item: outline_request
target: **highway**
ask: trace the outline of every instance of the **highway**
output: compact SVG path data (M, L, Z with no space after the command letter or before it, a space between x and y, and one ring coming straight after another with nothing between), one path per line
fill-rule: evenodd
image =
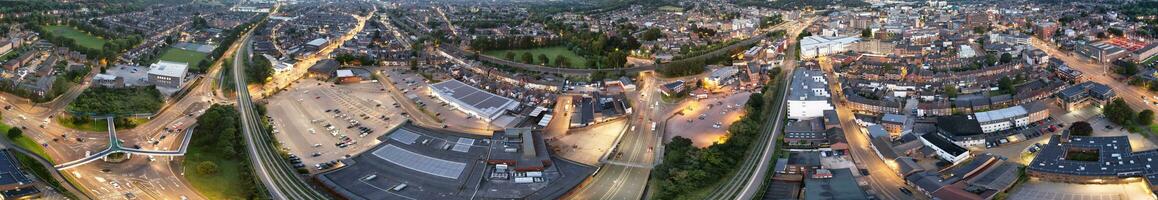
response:
M238 111L241 115L243 130L247 144L249 157L255 173L269 192L272 199L292 199L296 200L313 199L327 199L324 195L312 189L282 157L271 140L271 136L261 127L260 118L254 111L254 106L247 87L242 58L248 58L251 50L251 45L243 45L242 49L235 54L233 65L233 75L236 85ZM242 44L248 44L250 38L248 35L242 39Z

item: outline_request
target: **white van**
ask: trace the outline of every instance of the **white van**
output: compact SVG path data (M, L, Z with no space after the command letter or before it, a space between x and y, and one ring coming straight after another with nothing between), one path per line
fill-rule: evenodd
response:
M405 183L401 184L400 184L390 189L393 191L399 191L404 190L407 186L407 184L403 184Z

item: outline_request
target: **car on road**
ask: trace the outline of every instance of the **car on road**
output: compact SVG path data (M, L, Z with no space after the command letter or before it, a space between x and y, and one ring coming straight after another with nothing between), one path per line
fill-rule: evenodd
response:
M900 192L901 192L907 195L913 195L912 191L908 190L910 189L905 188L901 187L903 188L899 188Z

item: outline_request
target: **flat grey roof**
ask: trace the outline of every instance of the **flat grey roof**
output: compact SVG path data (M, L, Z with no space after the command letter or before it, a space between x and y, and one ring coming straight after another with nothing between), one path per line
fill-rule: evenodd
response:
M397 129L389 136L391 139L399 142L405 144L410 145L414 144L419 137L419 135L415 133L409 131L405 129Z
M829 96L827 86L827 80L821 72L815 70L805 69L795 69L787 101L814 101L827 100ZM822 91L822 93L818 93L813 89L818 89Z
M458 179L462 172L466 167L465 163L456 162L444 160L420 154L394 146L393 144L386 144L386 145L372 152L372 154L382 159L397 165L413 170L442 177L454 179Z
M497 116L504 110L512 108L520 103L506 97L497 95L469 85L457 80L449 80L442 82L433 84L429 86L434 92L440 96L451 99L455 103L478 114L483 115L492 119Z

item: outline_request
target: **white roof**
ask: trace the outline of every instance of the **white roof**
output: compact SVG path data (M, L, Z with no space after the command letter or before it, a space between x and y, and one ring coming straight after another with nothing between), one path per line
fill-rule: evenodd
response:
M1021 115L1027 115L1028 113L1024 107L1020 106L1011 107L995 110L983 112L976 113L974 114L976 118L979 123L984 123L992 121L1000 120L1004 120Z
M152 74L156 75L172 77L179 77L183 78L187 71L188 67L188 63L182 63L162 60L158 62L151 65L148 74Z
M861 38L851 37L838 37L816 36L809 36L801 39L801 46L808 46L829 45L839 43L847 44L859 41Z
M94 76L94 80L114 80L118 77L117 76L109 74L98 74Z
M336 73L337 77L349 77L354 76L352 70L337 70Z
M315 46L320 46L326 43L329 40L327 40L323 38L319 38L310 41L305 44Z

